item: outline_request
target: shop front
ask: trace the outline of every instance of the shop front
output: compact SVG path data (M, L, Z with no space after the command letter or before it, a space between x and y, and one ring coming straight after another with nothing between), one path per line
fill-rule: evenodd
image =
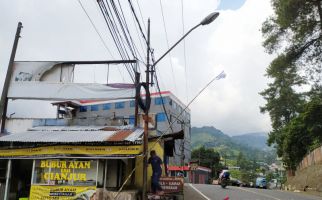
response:
M52 200L60 199L67 200L71 199L84 200L108 199L107 196L115 195L137 163L136 157L142 154L142 147L139 138L142 132L136 130L128 133L127 137L131 136L133 141L128 141L124 140L124 130L116 141L115 137L119 133L111 134L114 138L113 141L108 141L105 136L105 141L81 141L80 136L76 137L72 137L74 141L68 141L67 136L69 137L75 133L64 132L64 134L55 133L57 137L54 142L50 142L50 139L38 138L36 142L28 142L36 139L32 133L22 142L28 133L14 134L0 137L1 148L0 151L0 199L9 199ZM132 176L125 186L119 199L123 197L134 198L140 193L135 186L135 176ZM89 133L94 136L99 133Z

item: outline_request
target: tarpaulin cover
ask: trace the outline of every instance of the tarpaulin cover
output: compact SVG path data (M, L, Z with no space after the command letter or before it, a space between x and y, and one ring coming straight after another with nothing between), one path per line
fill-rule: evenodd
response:
M125 87L115 87L94 83L73 83L74 70L75 64L66 64L63 62L14 62L14 70L12 75L8 93L8 98L13 99L25 99L48 100L106 100L121 99L134 98L135 94L135 88Z

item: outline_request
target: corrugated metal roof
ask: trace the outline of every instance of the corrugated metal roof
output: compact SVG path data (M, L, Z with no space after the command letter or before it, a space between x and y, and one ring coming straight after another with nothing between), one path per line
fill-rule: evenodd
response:
M52 131L98 131L102 130L107 127L105 126L36 126L38 127L29 128L28 131L41 131L45 132ZM121 128L121 127L117 127L118 130L123 128Z
M106 131L98 130L101 128L95 127L88 127L84 129L78 129L74 127L70 127L70 129L66 128L49 127L43 128L45 127L37 127L25 132L13 134L5 135L0 138L0 142L27 142L25 143L33 142L52 143L50 142L57 143L67 143L90 142L98 142L111 141L115 142L120 141L128 141L132 142L140 140L140 137L143 133L143 129L130 130L126 130Z

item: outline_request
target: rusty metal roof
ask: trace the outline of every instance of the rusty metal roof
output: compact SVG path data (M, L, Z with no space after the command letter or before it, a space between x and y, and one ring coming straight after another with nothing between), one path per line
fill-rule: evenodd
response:
M124 129L110 130L106 131L107 127L74 127L62 127L61 128L55 127L36 127L29 130L25 132L6 135L0 137L0 142L16 142L31 143L35 142L44 143L68 143L91 142L118 142L127 141L131 142L140 141L144 130L142 129Z

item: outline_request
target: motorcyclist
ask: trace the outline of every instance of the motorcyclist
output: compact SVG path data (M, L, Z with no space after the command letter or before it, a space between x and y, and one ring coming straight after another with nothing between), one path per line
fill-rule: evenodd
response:
M230 173L228 169L223 169L219 176L219 185L221 183L223 179L230 180Z

